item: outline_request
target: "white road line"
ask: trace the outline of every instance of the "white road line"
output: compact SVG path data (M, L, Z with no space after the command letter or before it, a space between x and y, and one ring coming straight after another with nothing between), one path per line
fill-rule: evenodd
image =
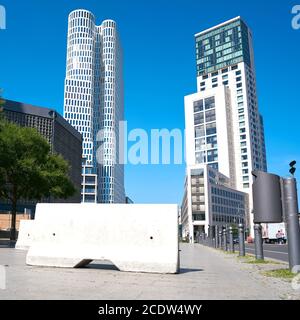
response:
M277 251L265 250L264 248L264 252L267 252L276 253L288 255L288 253ZM246 248L246 250L250 250L255 251L255 249L250 248Z

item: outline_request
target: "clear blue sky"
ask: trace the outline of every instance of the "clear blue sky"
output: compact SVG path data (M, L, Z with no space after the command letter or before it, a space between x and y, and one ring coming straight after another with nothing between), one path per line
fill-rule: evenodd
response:
M65 70L67 26L68 13L74 9L83 8L90 10L96 15L98 25L104 19L111 18L117 22L122 41L124 52L125 90L125 113L129 128L143 128L147 130L154 128L184 128L183 96L196 91L196 71L194 34L200 31L238 15L242 16L253 32L260 112L264 115L268 165L269 171L282 175L288 174L288 161L295 159L300 161L299 107L300 89L300 32L291 28L291 8L298 2L286 0L257 1L216 0L212 1L196 0L72 0L0 0L0 5L6 6L7 18L7 31L0 30L0 85L4 90L5 98L47 107L53 107L62 113ZM126 166L126 192L135 202L150 203L181 203L186 165L154 165Z

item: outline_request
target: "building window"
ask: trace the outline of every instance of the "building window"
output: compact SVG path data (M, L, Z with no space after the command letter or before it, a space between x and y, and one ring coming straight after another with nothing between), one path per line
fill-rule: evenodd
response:
M219 170L219 167L217 162L213 163L210 163L209 166L216 170Z
M227 73L228 72L228 68L224 69L223 68L222 73Z
M213 110L209 110L205 112L205 121L207 122L211 122L216 120L216 118L215 109L211 109Z
M206 124L206 135L211 135L216 134L216 123L212 123L210 124Z
M205 113L202 112L194 114L194 125L196 125L203 124L204 122L204 114Z
M239 68L237 67L239 66L235 65L231 67L231 70L235 70Z
M207 151L207 162L214 162L218 161L218 152L216 149L214 150Z
M206 150L205 149L205 138L199 138L201 139L196 139L195 142L195 147L196 151Z
M196 127L195 128L195 138L197 138L205 136L205 130L203 125L200 126Z
M205 218L205 213L200 213L202 214L193 214L193 220L196 221L203 221L207 220Z
M216 83L218 80L218 78L213 78L212 81L212 83Z
M215 108L215 98L213 97L208 97L210 98L206 98L205 101L205 108L206 110L210 109Z
M207 137L206 139L207 149L210 149L217 148L217 136L215 135L213 136Z
M203 111L203 100L197 100L199 101L195 101L194 104L194 113L198 112Z
M197 152L196 155L196 163L200 164L202 163L206 163L206 152L204 151L200 152Z

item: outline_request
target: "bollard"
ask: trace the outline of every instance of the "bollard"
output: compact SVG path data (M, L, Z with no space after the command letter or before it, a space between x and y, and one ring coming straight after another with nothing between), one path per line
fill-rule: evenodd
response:
M254 238L255 244L255 256L257 260L264 260L263 248L262 233L262 228L261 224L255 224L254 226L255 240Z
M219 246L219 228L217 224L215 227L215 248L218 248Z
M239 256L245 256L245 241L244 228L243 224L239 224Z
M227 236L227 229L226 226L223 230L223 249L224 251L228 251Z
M226 225L225 230L225 240L224 238L225 244L225 251L228 251L229 250L228 245L229 238L228 233L228 229Z
M223 225L221 230L222 234L222 240L221 245L222 243L221 248L223 250L225 250L225 246L224 235L224 227Z
M296 178L285 178L282 180L283 190L283 203L285 218L287 225L288 250L289 256L289 266L291 271L295 273L299 272L300 260L300 231L298 213L298 204L296 182Z
M222 229L219 230L219 235L218 248L222 249Z
M231 225L229 228L229 250L232 254L233 253L235 252L234 248L233 235L233 228Z

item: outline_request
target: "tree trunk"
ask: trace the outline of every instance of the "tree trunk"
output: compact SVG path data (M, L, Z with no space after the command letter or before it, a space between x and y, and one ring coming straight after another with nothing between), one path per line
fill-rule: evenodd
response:
M17 201L15 197L14 196L12 203L12 208L11 215L12 213L11 225L11 229L10 240L15 241L16 239L16 223L17 207Z

